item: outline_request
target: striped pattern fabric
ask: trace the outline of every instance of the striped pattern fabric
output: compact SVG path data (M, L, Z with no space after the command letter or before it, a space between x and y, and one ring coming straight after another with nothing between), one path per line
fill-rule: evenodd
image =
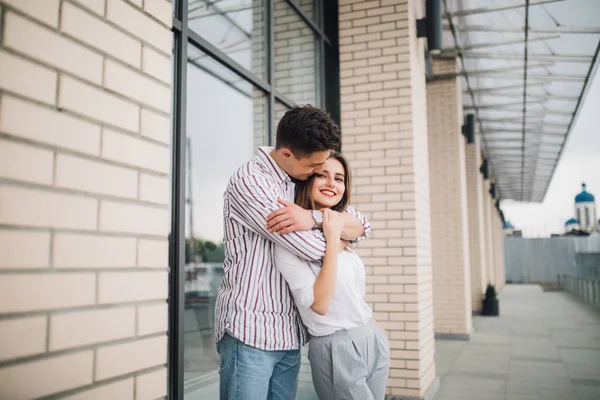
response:
M300 231L284 235L269 232L266 227L266 218L272 211L283 206L277 202L278 197L293 202L295 185L290 178L275 162L269 154L271 148L259 148L256 157L238 169L231 178L224 196L224 242L225 250L224 275L218 291L215 314L215 335L217 343L227 332L247 345L264 350L286 350L297 349L307 342L308 336L293 301L287 284L274 265L274 245L281 245L300 257L312 261L322 260L326 247L325 238L320 230ZM355 241L361 240L370 234L371 227L366 219L349 207L347 211L361 219L366 233Z

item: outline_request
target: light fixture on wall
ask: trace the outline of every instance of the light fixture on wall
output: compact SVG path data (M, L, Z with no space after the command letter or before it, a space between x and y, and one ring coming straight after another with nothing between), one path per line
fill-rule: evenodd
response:
M466 137L467 143L468 144L474 144L475 142L475 115L471 113L466 115L464 124L462 127L462 132L465 137Z
M489 195L490 194L492 198L496 198L496 187L495 183L491 183L489 191Z
M480 167L480 171L483 175L484 179L486 179L486 181L489 177L489 164L487 159L484 159Z
M417 30L417 38L427 37L428 52L432 55L440 55L442 52L442 7L441 0L426 0L426 17L416 20Z

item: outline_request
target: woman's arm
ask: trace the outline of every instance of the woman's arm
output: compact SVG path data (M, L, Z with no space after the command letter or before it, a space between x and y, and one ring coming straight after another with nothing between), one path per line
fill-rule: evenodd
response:
M327 241L327 246L321 270L314 283L313 290L314 300L310 308L316 313L320 315L326 315L328 311L335 285L337 274L337 262L340 249L340 238L344 225L344 221L339 214L327 209L323 214L323 231Z

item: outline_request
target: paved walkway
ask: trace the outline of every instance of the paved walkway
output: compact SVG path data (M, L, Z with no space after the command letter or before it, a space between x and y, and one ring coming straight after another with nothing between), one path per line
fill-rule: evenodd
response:
M500 317L474 317L474 331L470 342L462 341L436 340L436 364L442 384L434 400L600 400L600 310L594 309L561 292L543 292L539 286L529 285L506 285L500 295Z

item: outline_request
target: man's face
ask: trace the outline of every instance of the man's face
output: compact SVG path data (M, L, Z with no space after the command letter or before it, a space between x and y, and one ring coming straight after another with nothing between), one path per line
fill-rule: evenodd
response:
M308 179L315 171L318 167L322 166L329 157L331 152L329 149L325 151L321 151L315 152L306 157L298 159L293 153L289 152L288 161L288 174L293 178L304 181Z

